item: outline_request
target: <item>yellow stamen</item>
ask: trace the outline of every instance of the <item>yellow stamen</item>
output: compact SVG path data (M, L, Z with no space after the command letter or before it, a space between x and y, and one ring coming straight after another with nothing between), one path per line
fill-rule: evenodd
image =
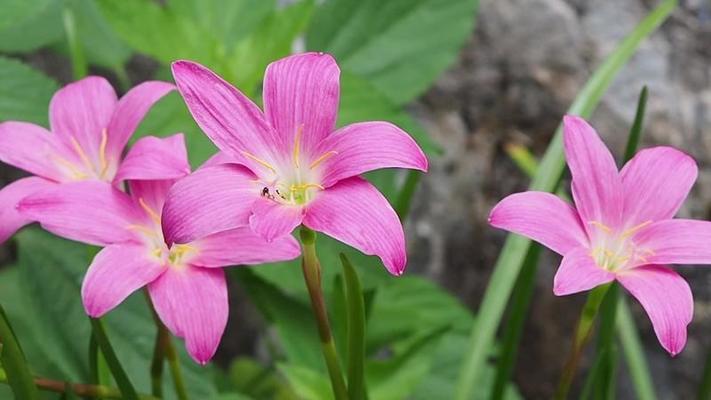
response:
M171 264L175 265L181 262L182 257L186 254L192 252L196 251L196 248L190 245L186 244L177 244L170 248L169 260Z
M247 157L267 168L275 174L276 174L276 170L272 165L265 161L255 156L248 152L242 150L242 154Z
M81 159L82 161L89 170L93 170L93 166L91 162L79 143L74 136L70 137L72 145L74 149Z
M78 169L75 164L72 163L57 155L52 155L51 158L58 164L70 170L72 177L76 180L80 180L84 179L88 177L88 175Z
M293 161L297 169L300 167L299 161L300 151L300 141L303 130L303 124L297 128L297 130L294 141L293 157Z
M154 222L159 225L161 224L161 217L142 199L144 198L139 198L139 204Z
M152 252L152 255L157 258L160 258L162 254L162 249L160 247L156 247Z
M334 151L329 151L323 154L310 164L308 168L313 169L331 157L338 154L338 152Z
M641 229L652 223L652 221L646 221L634 227L627 230L622 233L621 238L626 238L633 235L635 233Z
M102 136L100 144L99 152L100 164L100 171L99 176L103 178L108 168L108 164L106 156L106 148L108 139L107 130L105 127L102 131Z
M601 229L607 233L611 233L612 229L602 223L598 221L590 221L589 223L594 226L600 229Z
M132 224L127 226L127 229L141 232L147 235L148 236L156 236L156 235L155 231L146 227L142 225L138 225Z

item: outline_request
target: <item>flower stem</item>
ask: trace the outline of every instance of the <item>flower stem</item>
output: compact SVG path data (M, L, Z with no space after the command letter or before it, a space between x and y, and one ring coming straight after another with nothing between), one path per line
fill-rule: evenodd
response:
M321 278L320 263L316 254L315 241L316 237L315 233L302 225L300 235L302 243L303 253L302 268L306 285L310 297L312 308L314 314L321 343L322 352L326 363L329 374L334 395L336 400L347 400L348 398L346 387L335 346L328 319L324 298L321 287Z
M612 284L606 284L597 287L591 291L581 313L580 317L578 321L571 349L566 362L557 388L554 397L555 400L562 400L566 399L584 349L591 336L595 320L603 300L609 289Z
M169 366L174 383L175 391L179 400L188 400L187 392L180 366L180 362L169 332L158 316L156 312L147 290L144 292L157 329L157 333L151 367L151 372L152 392L154 396L161 397L162 389L162 383L163 363L164 359L168 361Z
M34 382L37 387L42 390L60 393L64 393L69 389L75 394L81 397L117 399L123 399L122 394L117 388L100 385L95 385L76 383L70 383L39 377L35 377ZM0 368L0 383L7 384L8 382L6 373L4 369ZM140 394L137 396L141 400L158 400L158 398L153 396Z

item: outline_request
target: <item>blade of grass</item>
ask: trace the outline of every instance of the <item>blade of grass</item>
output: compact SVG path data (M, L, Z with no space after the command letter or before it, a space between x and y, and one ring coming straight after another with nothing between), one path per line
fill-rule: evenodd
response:
M459 400L467 400L471 398L472 391L479 374L484 370L483 366L488 351L492 345L507 302L531 244L530 240L512 234L507 239L495 266L477 315L477 321L472 328L471 337L460 372L454 397ZM590 115L619 71L634 53L643 39L656 29L667 18L677 5L677 0L666 0L653 10L616 49L596 71L571 105L569 113L585 117ZM562 131L559 127L545 154L538 172L531 185L531 190L554 192L564 168L562 137Z
M2 350L0 354L0 360L4 369L4 374L16 399L26 399L31 400L38 399L38 391L34 383L33 378L28 366L23 352L2 306L0 306L0 337L2 344Z
M347 371L347 379L349 400L361 400L365 399L364 378L365 336L365 307L360 280L355 269L348 259L342 252L340 257L343 268L343 273L346 291L348 323L347 324L347 337L348 343L347 360L348 364Z
M120 363L110 342L100 319L90 318L92 328L92 332L105 359L109 368L123 397L127 400L138 400L139 398L137 393Z
M83 78L88 74L88 66L82 45L79 39L76 26L76 21L73 10L71 5L66 4L62 12L62 16L65 33L69 49L72 64L73 76L75 80Z
M407 172L405 182L398 194L394 208L401 220L404 220L409 212L412 198L422 175L421 172L412 170Z
M624 295L618 303L616 327L630 375L637 398L641 400L656 400L656 396L651 376L648 365L640 339L636 329L634 320Z

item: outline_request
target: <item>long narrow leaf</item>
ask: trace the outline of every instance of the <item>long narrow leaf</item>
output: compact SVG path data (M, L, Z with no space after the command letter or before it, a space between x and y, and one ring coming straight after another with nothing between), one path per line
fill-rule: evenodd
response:
M470 341L457 384L455 397L459 400L470 400L474 383L483 369L487 351L491 348L506 305L531 243L528 239L513 234L507 240L498 259L477 315L477 320L472 329ZM634 53L643 39L653 32L670 14L677 5L677 0L665 0L650 13L618 47L596 71L585 86L569 109L569 113L584 116L590 115L618 72ZM559 127L543 159L538 173L531 184L531 189L551 192L555 190L564 168L564 162L562 138L562 131Z
M92 332L101 351L121 393L126 400L138 400L139 396L120 363L110 343L100 319L90 318L92 327Z
M365 307L361 283L356 271L346 256L342 252L340 256L343 267L343 271L346 293L348 322L347 327L348 349L348 367L347 371L348 383L348 394L350 400L365 400L364 377L365 337Z
M651 375L641 341L635 327L635 323L624 296L618 303L616 326L619 338L621 342L626 362L637 398L641 400L657 400Z
M33 400L38 398L38 392L34 382L23 352L6 315L4 310L0 305L0 337L2 344L2 349L0 353L0 360L4 369L9 384L14 394L16 399L24 399Z

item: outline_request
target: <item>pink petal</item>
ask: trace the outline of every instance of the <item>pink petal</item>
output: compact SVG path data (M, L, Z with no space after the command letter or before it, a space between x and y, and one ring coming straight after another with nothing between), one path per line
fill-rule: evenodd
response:
M197 249L197 254L190 262L195 265L206 267L218 267L247 264L258 264L290 260L294 259L300 255L300 245L292 235L285 235L268 242L249 228L245 227L217 233L189 244Z
M129 196L106 183L97 181L84 181L58 185L32 194L22 200L18 207L23 216L39 222L46 230L63 237L89 244L101 246L135 240L137 236L130 226L145 222L145 217Z
M203 168L222 164L235 163L239 162L233 157L222 151L219 151L211 157L202 164L199 168Z
M223 270L215 268L203 268L187 265L183 267L170 268L157 279L149 284L149 292L157 313L169 330L175 335L185 339L187 351L195 361L203 365L207 363L213 356L218 346L226 325L228 316L228 302L226 282Z
M154 280L164 272L166 268L161 259L151 256L150 249L141 244L120 244L106 247L99 252L90 265L83 282L81 292L83 304L87 314L94 318L100 317L118 305L132 293Z
M263 237L267 242L271 242L276 238L290 234L296 227L300 225L304 216L303 208L300 206L294 206L282 204L263 197L261 197L254 201L252 208L252 214L249 219L249 224L252 230Z
M108 134L107 153L119 159L127 142L145 116L154 104L168 93L175 89L174 85L166 82L156 81L146 81L134 87L125 94L118 102L108 125Z
M642 229L632 238L641 256L641 262L652 264L711 264L711 222L705 221L681 219L671 219L653 223Z
M260 109L245 95L204 66L190 61L177 61L172 64L173 75L179 90L195 120L211 140L222 150L228 153L245 165L258 167L254 160L244 155L245 151L256 157L273 164L275 160L273 150L279 148L275 145L279 142L273 129L266 121Z
M265 115L282 139L282 151L289 151L293 148L297 132L301 130L301 147L306 154L335 129L339 99L339 79L340 71L332 55L321 53L304 53L287 57L272 63L266 69L264 81L263 94Z
M116 93L108 81L102 77L91 76L67 85L55 93L50 103L50 118L51 130L70 148L75 147L74 141L89 158L92 163L99 163L99 156L102 140L102 133L109 125L117 103Z
M656 147L640 151L622 168L621 176L624 193L624 217L628 226L633 227L648 221L656 221L672 218L679 209L689 192L698 175L698 169L694 159L680 151L670 147Z
M340 180L374 170L382 168L409 168L427 172L428 164L427 159L418 145L410 136L395 125L385 122L364 122L349 125L340 129L323 140L318 146L318 150L314 153L313 157L328 156L321 165L324 175L321 182L326 187L330 186ZM318 163L318 157L313 160Z
M554 286L553 291L556 296L563 296L589 290L597 286L613 281L616 278L614 274L598 266L590 255L590 250L585 247L578 247L566 253L554 278Z
M341 181L337 184L321 192L317 196L307 207L303 224L316 231L322 232L355 248L366 254L380 257L388 271L394 275L401 275L404 271L407 260L403 228L397 215L383 195L371 184L359 177L353 177Z
M617 278L622 285L640 302L650 318L658 339L663 347L674 357L685 347L687 335L687 325L691 322L693 315L693 297L688 283L676 272L666 267L657 265L647 265L625 271L619 274Z
M582 118L568 115L564 117L564 145L566 158L572 177L572 190L576 206L586 229L594 229L590 222L596 221L614 229L619 227L623 205L621 181L613 157L594 129Z
M22 199L31 194L57 184L45 179L37 177L29 177L20 179L0 189L0 243L4 242L22 227L32 222L32 220L19 213L16 207Z
M178 181L170 190L163 211L163 231L167 243L188 243L220 231L247 225L253 202L259 195L259 188L255 182L256 176L245 167L234 164L226 164L199 169L190 175Z
M566 202L551 193L529 191L529 192L517 193L506 197L493 208L489 217L489 222L492 226L525 236L542 244L560 254L565 255L578 246L586 246L588 242L587 236L575 209Z
M153 214L160 216L162 212L167 195L171 187L175 184L176 180L132 180L128 182L132 198L137 202L138 206L151 208Z
M56 181L61 181L66 177L57 163L60 157L64 159L68 158L65 150L54 135L45 129L37 125L21 122L9 121L0 124L0 160L6 163L42 177Z
M115 182L123 180L149 180L176 179L188 175L190 170L183 133L179 133L165 138L161 138L149 136L139 139L131 148L121 164L115 178Z

